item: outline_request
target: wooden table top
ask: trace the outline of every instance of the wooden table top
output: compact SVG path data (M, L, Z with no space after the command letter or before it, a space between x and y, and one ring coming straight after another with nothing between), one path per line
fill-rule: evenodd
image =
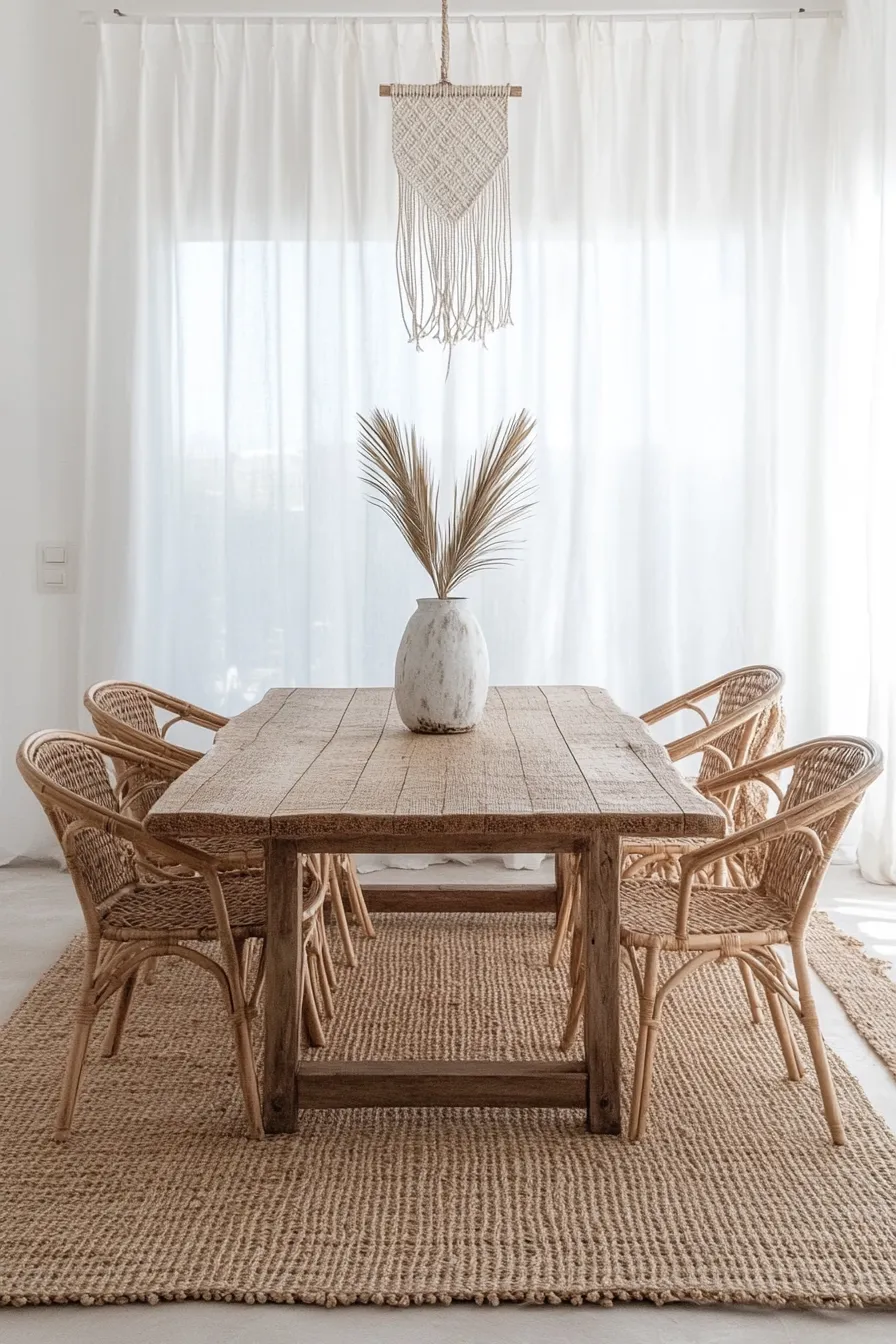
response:
M584 837L605 826L627 834L723 835L723 814L688 786L641 720L624 713L600 687L493 687L482 723L470 733L451 736L412 735L399 721L391 689L274 689L219 731L213 748L168 789L146 820L151 832L170 835L337 839L349 849L354 840L396 849L420 848L475 835L513 839L516 848L563 835Z

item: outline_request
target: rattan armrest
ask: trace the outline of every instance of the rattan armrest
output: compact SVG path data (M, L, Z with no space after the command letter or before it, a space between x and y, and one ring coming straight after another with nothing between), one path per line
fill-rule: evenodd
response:
M811 743L801 745L788 748L769 756L761 757L694 786L706 796L713 796L716 792L727 793L744 783L754 781L764 783L779 795L777 785L771 781L771 777L794 764Z
M810 823L841 808L851 811L867 785L882 770L882 754L877 746L859 785L854 778L830 789L821 796L793 805L771 817L711 844L681 858L676 937L686 939L691 889L697 874L721 859L759 847L789 835L799 835L804 843L814 849L820 862L826 863L830 857ZM740 768L704 787L704 793L722 785L728 788L794 764L815 746L824 748L831 739L815 739ZM868 746L863 741L855 739L857 745Z
M50 784L33 770L27 757L26 748L33 739L29 739L18 749L17 760L21 772L39 799L50 807L63 808L79 819L87 818L95 828L129 841L138 853L149 855L152 864L151 854L161 855L200 874L214 873L216 865L210 856L181 843L149 835L141 823L120 812L115 812L98 803L93 802L55 782ZM132 764L158 766L157 758L150 753L112 740L81 734L69 733L67 739L79 742L114 759Z
M643 722L652 725L686 709L696 712L703 720L702 726L666 745L666 750L674 762L706 750L708 746L717 742L723 735L756 719L765 709L779 698L783 681L783 675L772 667L743 667L718 677L655 708L642 715ZM753 673L763 673L767 682L764 691L753 696L739 708L728 711L710 721L699 703L714 695L723 694L726 686L734 680Z

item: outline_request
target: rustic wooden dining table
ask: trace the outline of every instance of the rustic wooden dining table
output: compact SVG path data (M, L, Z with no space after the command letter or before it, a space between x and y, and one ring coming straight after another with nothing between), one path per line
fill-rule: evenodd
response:
M264 844L267 900L263 1116L267 1132L293 1132L304 1108L425 1105L585 1107L589 1129L607 1135L620 1133L619 997L618 993L620 842L625 835L718 836L725 832L722 812L688 785L640 719L624 713L601 688L581 686L492 688L482 722L469 733L451 736L414 735L400 723L391 689L274 689L222 728L209 752L171 785L146 819L150 832L171 837L254 837ZM584 1059L509 1061L300 1060L300 990L303 972L300 865L302 852L357 852L581 853L586 917L586 1001L584 1017ZM442 890L419 887L411 891L392 888L380 909L458 909ZM463 891L463 909L533 908L524 893L484 887ZM555 905L553 885L534 904Z

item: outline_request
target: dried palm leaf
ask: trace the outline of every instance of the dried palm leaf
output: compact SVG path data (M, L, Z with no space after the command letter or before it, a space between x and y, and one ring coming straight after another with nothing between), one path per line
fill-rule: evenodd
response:
M530 451L534 422L525 409L505 425L501 424L485 447L468 465L460 495L455 487L452 514L441 549L438 589L445 596L476 572L510 563L517 545L508 536L533 507L534 499L530 475L532 463Z
M359 444L362 467L361 479L372 491L371 502L385 513L396 525L415 555L438 589L440 541L438 522L438 490L433 481L431 465L412 425L410 434L389 414L375 409L369 421L359 415L361 430Z
M368 420L360 416L361 432L359 441L363 481L372 489L371 501L393 520L432 580L438 597L443 599L475 572L511 563L515 546L508 536L533 507L531 439L536 424L526 410L500 426L478 455L469 462L460 492L455 487L451 517L443 531L438 522L438 494L428 456L413 426L408 432L390 414L376 410Z

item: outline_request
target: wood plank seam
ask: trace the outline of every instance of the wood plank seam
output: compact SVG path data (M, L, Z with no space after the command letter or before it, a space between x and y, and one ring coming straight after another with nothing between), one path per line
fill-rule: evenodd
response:
M406 789L414 757L420 745L419 741L415 741L409 756L401 786L397 791L395 803L393 809L393 818L398 812L398 807ZM445 800L447 792L448 778L447 771L443 771L440 815L444 815Z
M179 810L186 811L186 805L194 799L229 763L233 756L245 748L242 744L231 751L222 751L220 760L216 768L206 775L204 772L192 792L184 798ZM288 702L290 696L281 702L270 716L262 720L253 736L247 739L247 743L254 743L264 728L274 721ZM210 753L206 753L198 764L215 760ZM189 774L196 767L191 767L191 771L185 772Z
M633 746L630 748L638 758L642 764L664 791L670 799L679 813L683 815L683 809L678 799L674 797L667 784L659 778L656 772L653 768L648 757L637 752Z
M360 787L364 774L381 744L388 726L394 702L394 691L389 700L377 740L368 754L363 766L359 770L355 784L341 811L346 812L350 810L350 805ZM397 800L401 793L400 788L395 802L397 808ZM405 780L410 764L410 760L405 772Z
M558 732L566 745L568 753L575 763L587 788L593 799L598 812L600 814L603 810L588 778L583 771L577 756L570 745L562 728L557 719L544 688L539 686L540 691L544 699L548 710L557 728Z
M506 703L500 687L495 687L496 692L501 704L507 724L515 745L520 764L521 775L529 798L530 810L534 812L534 808L531 789L518 739L508 712Z
M337 735L348 712L356 697L358 688L354 688L350 697L335 727L326 742L306 765L279 800L270 810L269 817L273 817L287 797L294 790L311 768L330 745ZM304 688L295 688L292 695L284 702L284 707L289 704L295 692Z

